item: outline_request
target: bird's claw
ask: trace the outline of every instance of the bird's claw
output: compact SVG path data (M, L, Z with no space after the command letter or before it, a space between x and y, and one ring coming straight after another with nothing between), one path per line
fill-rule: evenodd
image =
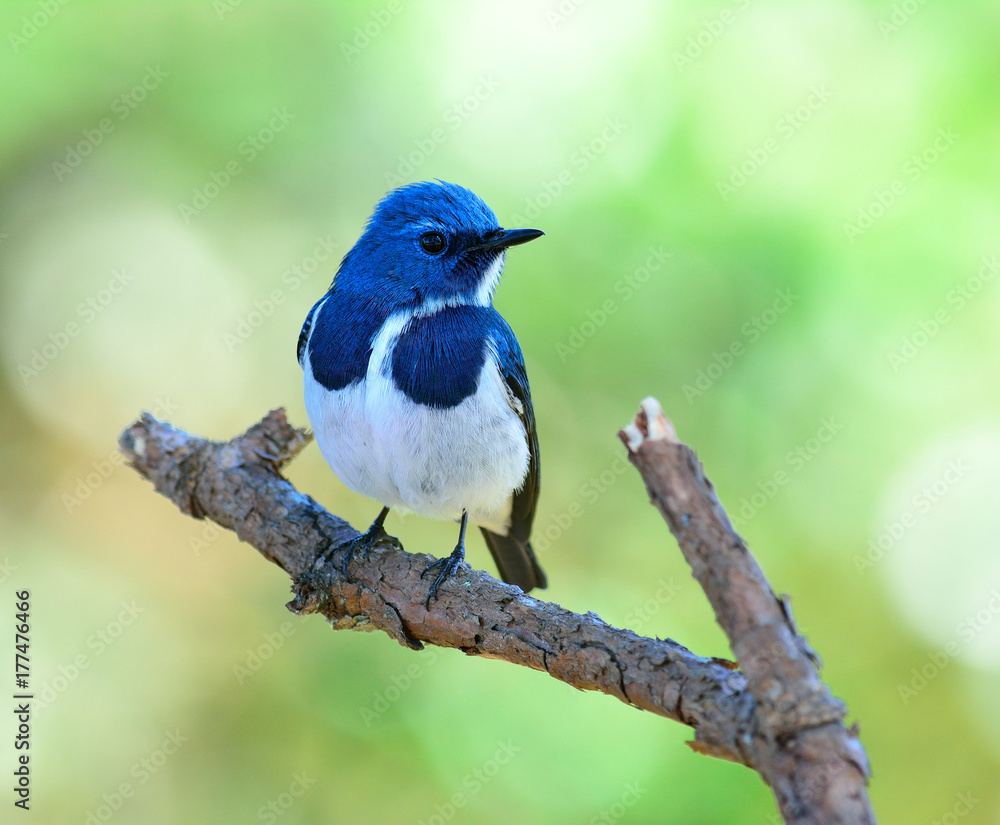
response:
M373 524L366 532L339 544L327 552L326 557L331 559L339 550L346 550L340 565L340 572L346 579L348 575L348 567L357 552L362 552L366 559L370 551L377 545L387 545L397 550L402 550L402 546L397 538L387 533L381 524Z
M421 574L421 579L433 569L440 568L434 580L429 589L425 604L425 608L429 610L431 600L437 598L439 586L450 576L455 574L464 560L464 547L458 546L448 557L437 560L427 566Z

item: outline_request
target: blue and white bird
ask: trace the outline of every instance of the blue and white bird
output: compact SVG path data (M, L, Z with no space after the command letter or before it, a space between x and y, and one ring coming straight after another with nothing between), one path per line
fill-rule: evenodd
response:
M352 542L343 564L345 572L353 551L388 538L382 524L390 509L411 511L427 517L461 522L458 543L451 555L430 565L424 572L438 571L426 598L428 608L442 582L462 564L467 521L479 525L503 579L527 591L547 584L529 541L539 489L539 453L529 386L520 345L510 327L492 305L508 248L544 235L537 229L501 229L493 211L470 190L440 181L409 184L389 192L377 205L362 236L344 258L329 290L310 310L298 339L298 360L303 369L306 410L323 457L344 485L385 505L367 533Z

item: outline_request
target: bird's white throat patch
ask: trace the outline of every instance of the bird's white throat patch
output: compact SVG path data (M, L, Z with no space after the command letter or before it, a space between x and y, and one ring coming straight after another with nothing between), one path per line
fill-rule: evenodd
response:
M445 298L441 297L426 300L418 307L410 312L410 317L424 317L432 315L446 308L462 306L473 306L488 307L492 305L492 299L502 274L504 263L504 253L499 253L484 273L479 287L470 299L463 295L456 295Z

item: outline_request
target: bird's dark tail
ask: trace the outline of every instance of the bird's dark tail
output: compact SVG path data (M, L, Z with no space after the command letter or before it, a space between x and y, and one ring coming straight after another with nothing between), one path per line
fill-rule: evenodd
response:
M529 542L519 540L513 537L505 537L492 532L485 528L481 528L483 536L504 581L518 586L526 592L536 588L546 588L547 579L537 560Z

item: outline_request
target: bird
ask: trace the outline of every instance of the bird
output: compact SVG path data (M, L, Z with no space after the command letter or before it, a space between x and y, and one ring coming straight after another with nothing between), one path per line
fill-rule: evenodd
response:
M424 603L428 611L441 586L464 563L467 522L478 525L503 580L526 591L547 586L547 580L529 541L540 485L539 452L534 413L522 350L512 329L492 305L508 249L545 235L540 229L502 229L493 210L469 189L439 180L409 183L387 193L377 204L358 240L343 258L328 290L309 311L299 335L296 355L303 370L305 408L322 457L345 486L384 505L367 532L329 551L347 548L341 565L344 575L354 553L381 542L400 543L385 531L384 522L391 509L459 523L458 541L450 555L427 566L420 577L436 573Z

